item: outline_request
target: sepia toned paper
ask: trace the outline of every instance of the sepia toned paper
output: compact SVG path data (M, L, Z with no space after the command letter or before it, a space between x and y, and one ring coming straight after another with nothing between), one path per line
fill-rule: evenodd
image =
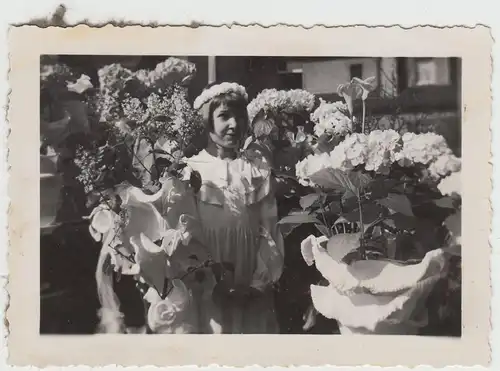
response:
M84 25L71 28L40 28L32 26L11 28L9 35L10 68L9 127L9 195L11 202L9 221L9 306L7 311L9 364L38 367L76 365L98 366L112 364L127 366L153 365L158 366L191 365L205 366L213 364L233 366L259 365L296 366L346 365L405 366L430 365L437 367L452 365L488 365L490 358L490 250L489 239L491 218L490 195L491 191L490 138L491 96L490 85L492 69L490 56L492 41L488 28L447 28L419 27L408 29L397 27L368 27L310 28L280 26L269 28L258 27L164 27L152 28L137 26L92 28ZM463 329L461 338L448 338L404 336L255 335L59 335L55 336L39 335L40 284L39 211L39 62L41 54L191 55L342 56L346 55L392 57L462 57L462 156L463 302L462 309Z

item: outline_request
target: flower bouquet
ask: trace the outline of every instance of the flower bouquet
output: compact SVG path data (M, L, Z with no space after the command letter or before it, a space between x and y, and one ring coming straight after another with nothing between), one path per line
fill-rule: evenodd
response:
M325 279L318 284L311 285L311 297L315 311L338 322L342 333L412 334L424 327L435 314L426 312L426 301L438 281L449 279L451 270L459 270L460 242L460 214L461 200L454 183L459 182L460 160L453 155L444 138L434 133L420 134L407 133L402 136L393 130L376 130L369 133L350 133L331 150L312 154L296 165L296 175L301 184L312 191L301 198L301 210L295 210L279 222L292 227L304 224L314 225L319 233L302 240L301 251L307 265L314 265ZM452 265L450 256L459 257Z
M228 267L212 263L197 235L196 208L193 194L199 190L199 174L183 169L182 158L203 128L201 119L187 101L185 85L194 73L194 64L169 57L154 70L133 72L115 64L99 70L100 86L93 105L102 130L94 145L80 148L75 161L81 170L78 179L85 185L91 204L95 206L89 217L90 221L89 230L94 239L102 244L96 275L99 297L102 308L99 312L101 332L126 332L119 300L113 289L113 281L123 275L133 276L144 298L148 331L154 333L184 333L201 331L197 311L204 285L214 283L214 272L226 271Z
M185 85L196 71L192 63L175 58L169 58L151 71L141 70L133 72L116 63L99 69L99 91L92 102L94 114L98 119L95 141L86 147L80 147L76 161L81 171L78 178L84 185L93 202L101 198L103 192L124 181L140 188L148 187L153 192L158 192L160 185L158 180L166 168L173 166L185 155L197 150L195 146L203 129L201 118L188 103Z

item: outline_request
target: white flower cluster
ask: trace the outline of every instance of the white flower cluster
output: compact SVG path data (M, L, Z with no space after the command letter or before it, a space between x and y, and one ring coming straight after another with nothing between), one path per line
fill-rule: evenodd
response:
M69 67L64 64L56 63L54 64L40 64L40 79L42 83L50 82L53 81L57 81L61 83L61 85L65 85L69 81L74 79L75 75Z
M384 174L388 174L392 165L396 162L403 166L410 166L416 164L423 164L428 166L429 175L436 179L460 170L461 160L452 154L443 137L436 134L418 134L408 133L401 137L395 130L374 130L368 135L355 133L349 135L329 153L310 155L296 165L296 175L302 185L313 185L309 179L312 175L321 170L330 168L347 171L362 165L364 170Z
M416 134L409 132L402 135L403 147L401 155L401 161L406 160L411 164L416 163L420 163L426 165L433 161L441 155L452 153L447 145L445 138L437 134L433 133Z
M130 70L117 63L112 63L114 64L107 65L99 69L98 73L99 85L101 93L107 95L117 98L120 91L124 90L126 83L133 78L133 72Z
M211 100L215 97L232 92L236 93L242 96L246 100L248 100L248 95L245 88L239 84L235 83L224 82L220 84L214 85L209 88L205 90L195 99L193 107L197 110L201 108L204 104Z
M461 160L449 152L438 157L435 161L430 164L428 169L430 174L433 178L440 178L447 175L451 173L455 173L461 170Z
M300 184L304 186L313 186L314 184L309 179L312 175L322 170L325 170L330 168L334 168L329 154L327 152L315 155L310 155L303 160L297 163L295 168L296 172L296 176Z
M399 164L403 166L411 166L415 164L420 164L427 165L431 177L435 178L439 178L453 172L459 171L461 167L461 160L453 155L452 151L448 146L444 137L435 133L430 132L421 134L410 133L406 133L402 136L403 146L402 151L397 155Z
M339 101L337 102L329 103L321 99L320 101L320 105L311 115L311 121L315 123L314 130L315 133L318 137L326 133L336 136L344 136L352 132L352 120L347 116L348 108L346 104Z
M395 130L373 130L368 136L368 155L365 164L365 169L369 171L373 171L381 173L387 173L390 169L390 167L396 160L397 155L401 148L400 136Z
M251 121L262 111L267 114L278 114L282 112L290 114L303 112L310 113L314 107L315 103L315 97L313 94L301 89L287 90L265 89L254 98L247 107L250 121Z
M136 77L148 87L154 86L158 88L163 88L175 84L183 84L191 80L196 72L195 64L182 59L171 57L157 65L154 70L149 71L147 70L140 70L135 73Z

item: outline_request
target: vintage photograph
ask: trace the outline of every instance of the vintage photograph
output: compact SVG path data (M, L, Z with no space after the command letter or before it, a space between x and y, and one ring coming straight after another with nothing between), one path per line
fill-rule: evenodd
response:
M412 335L459 338L462 334L462 262L461 255L462 197L462 58L455 55L399 56L283 56L69 54L42 54L39 59L40 145L40 298L39 334L235 334Z
M466 28L336 27L248 26L214 27L80 26L63 28L15 27L9 34L9 255L8 305L6 313L10 365L39 367L81 365L97 367L113 364L128 367L153 366L354 366L371 365L383 367L429 365L434 367L487 365L490 359L491 301L490 255L491 205L491 36L487 27Z

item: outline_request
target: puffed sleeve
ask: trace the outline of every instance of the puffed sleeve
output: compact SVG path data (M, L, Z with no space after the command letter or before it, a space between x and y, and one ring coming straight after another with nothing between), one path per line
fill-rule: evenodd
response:
M271 192L261 201L260 210L261 225L260 228L260 245L257 257L257 265L253 277L251 286L262 291L269 285L278 281L282 273L284 264L284 244L282 235L279 231L276 200Z

